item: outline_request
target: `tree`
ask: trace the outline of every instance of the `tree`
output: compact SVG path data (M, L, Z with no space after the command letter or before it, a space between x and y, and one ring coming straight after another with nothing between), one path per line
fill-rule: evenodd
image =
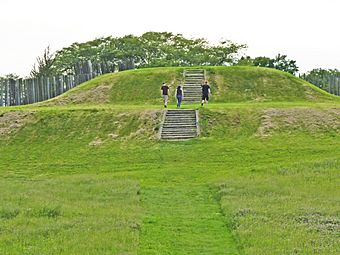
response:
M274 62L274 68L279 70L287 72L293 74L297 73L299 69L298 68L296 64L296 61L287 59L287 55L283 55L279 54L275 57Z
M182 66L205 65L230 65L236 62L242 49L246 48L246 45L234 43L228 40L221 41L218 45L211 45L206 39L200 38L196 39L186 38L181 34L174 34L170 32L147 32L140 36L129 35L116 38L112 37L98 38L94 40L83 43L75 43L58 51L54 54L50 53L49 48L46 49L42 57L37 58L38 68L34 67L31 73L33 77L42 76L46 76L52 74L75 74L75 67L88 62L101 64L109 62L115 66L119 66L121 70L137 68L164 66Z
M50 47L48 46L44 51L43 55L41 57L37 57L36 62L37 60L37 67L35 63L33 66L33 68L30 73L31 76L36 78L37 77L46 76L51 76L55 75L54 67L53 65L55 61L54 54L50 52Z
M3 77L0 77L0 80L9 80L7 79L15 80L20 79L20 76L16 74L12 73L8 74Z
M211 48L212 58L211 60L213 65L224 65L233 64L237 61L241 50L247 48L247 45L243 44L236 44L229 40L222 40L218 45Z
M296 74L299 70L296 64L296 61L287 59L287 57L288 56L279 54L274 58L273 59L263 56L257 57L253 59L249 56L240 58L236 65L249 65L262 67L273 68L286 72L293 74Z

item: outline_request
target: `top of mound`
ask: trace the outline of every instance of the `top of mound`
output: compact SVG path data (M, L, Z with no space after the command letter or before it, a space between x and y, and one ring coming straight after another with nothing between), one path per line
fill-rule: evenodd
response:
M254 67L248 67L236 66L234 67L194 67L206 70L207 78L211 86L212 94L212 102L298 102L308 101L312 102L338 100L337 96L333 96L311 84L290 74L273 69ZM153 68L132 70L103 75L81 85L54 99L41 103L43 105L93 104L158 104L161 102L160 89L162 82L167 82L170 88L170 93L174 94L176 85L183 82L183 71L191 68L183 67L162 67L160 68ZM170 102L175 100L175 96L170 96Z

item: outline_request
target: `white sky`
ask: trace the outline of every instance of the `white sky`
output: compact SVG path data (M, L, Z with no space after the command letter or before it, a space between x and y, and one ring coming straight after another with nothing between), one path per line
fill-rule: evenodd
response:
M296 60L301 72L320 67L325 68L340 68L340 0L184 0L75 0L0 0L0 76L10 73L15 73L23 76L28 75L37 56L41 56L48 44L53 52L69 45L74 42L83 42L104 36L121 36L129 34L139 35L149 31L181 33L186 37L202 37L214 42L224 38L240 43L246 43L249 47L246 53L252 57L261 56L274 57L277 53L286 54L288 58Z

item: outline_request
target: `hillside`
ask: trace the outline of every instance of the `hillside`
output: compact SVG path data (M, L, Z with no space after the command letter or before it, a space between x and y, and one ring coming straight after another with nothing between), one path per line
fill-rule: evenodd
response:
M202 67L207 73L208 80L212 87L212 102L282 102L286 101L293 102L316 102L337 100L335 96L330 95L305 81L287 73L272 69L253 67ZM48 105L87 104L160 104L160 87L163 82L167 82L171 89L171 93L174 95L174 89L178 83L183 82L183 74L184 68L172 67L174 68L155 68L125 71L117 73L104 75L85 83L57 98L49 101ZM174 96L169 99L174 101Z
M213 92L212 102L202 108L195 105L184 105L183 108L199 108L201 136L192 140L176 142L164 142L157 139L163 112L160 96L160 85L164 80L173 86L182 79L183 68L159 68L129 71L101 76L74 89L55 99L34 105L0 108L0 254L9 255L34 254L113 254L117 255L200 254L266 255L303 254L337 255L339 251L340 216L339 212L340 126L340 101L298 78L278 71L260 68L238 67L205 67Z

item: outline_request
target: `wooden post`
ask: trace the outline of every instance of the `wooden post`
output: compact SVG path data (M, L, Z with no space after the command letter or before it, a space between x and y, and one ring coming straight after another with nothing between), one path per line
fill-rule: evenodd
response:
M38 78L36 78L36 86L35 84L36 88L37 95L36 98L37 102L41 101L41 92L40 79Z
M13 80L14 82L13 81L14 87L14 95L13 93L14 101L13 99L14 104L12 105L20 105L20 97L19 84L18 80Z
M32 91L32 95L33 103L35 103L37 102L36 99L37 101L36 96L36 91L35 84L35 80L33 77L31 81Z
M28 104L27 101L27 92L26 81L28 80L22 80L22 97L23 95L22 100L22 104Z
M41 77L41 84L43 88L44 94L43 92L43 97L42 101L46 100L47 98L47 90L46 77Z
M9 82L10 80L10 91L9 89L10 96L9 94L10 98L10 104L11 106L15 105L16 101L16 84L15 80L10 79Z
M53 96L56 97L58 95L57 90L57 82L55 77L54 75L52 81L53 79Z
M9 86L9 81L7 78L6 85L6 104L4 105L8 106L10 103L9 87L10 85Z
M46 79L47 93L47 99L50 99L51 97L51 89L50 78L48 77L44 78Z
M74 79L74 75L70 75L71 88L74 88L75 84L74 81L75 83Z
M30 104L31 102L31 92L30 79L26 79L25 81L26 85L25 83L26 88L26 92L27 102L25 103Z
M331 75L330 78L330 82L329 80L330 86L330 88L331 94L335 94L334 87L335 82L334 81L334 77L335 79L334 75Z
M3 82L4 81L0 80L0 107L3 106Z
M65 92L64 81L63 76L60 76L61 91L61 94Z
M16 81L18 85L18 105L21 105L23 100L23 96L22 83L22 79L20 79L16 80Z
M92 79L93 75L92 77L93 73L93 70L92 63L89 59L87 62L88 66L88 72L91 78L89 79Z
M69 75L65 75L64 78L66 83L66 87L67 91L71 89L71 83Z

